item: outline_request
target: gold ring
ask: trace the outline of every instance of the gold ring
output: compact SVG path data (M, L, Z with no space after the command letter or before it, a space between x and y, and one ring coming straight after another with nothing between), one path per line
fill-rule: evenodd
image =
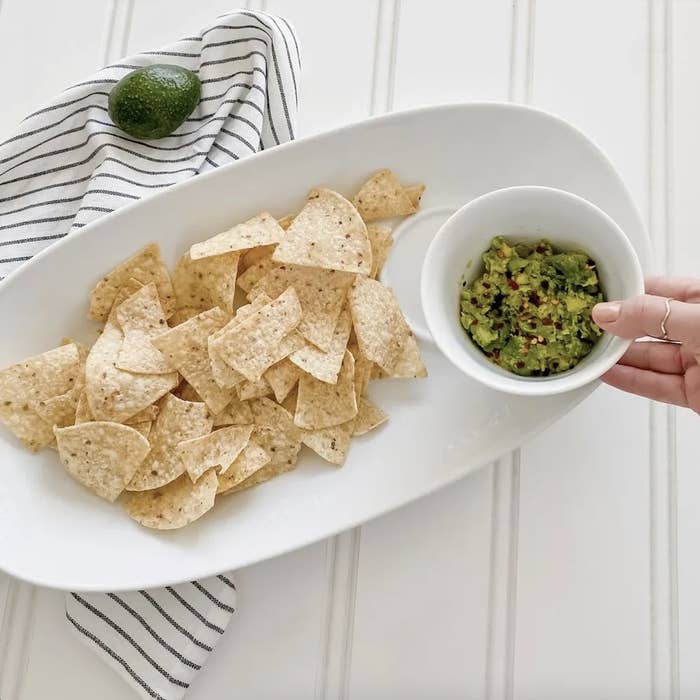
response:
M661 340L667 341L670 339L667 330L666 324L670 316L671 312L671 304L672 298L667 298L663 301L665 302L665 314L662 321L660 325L661 333Z

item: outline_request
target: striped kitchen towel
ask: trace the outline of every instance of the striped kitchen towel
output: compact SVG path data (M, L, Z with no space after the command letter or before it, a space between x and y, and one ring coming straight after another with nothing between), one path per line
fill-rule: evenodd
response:
M17 134L0 144L0 279L50 244L108 212L185 179L294 138L298 98L299 51L294 31L284 19L260 12L235 11L219 18L211 26L166 48L130 56L71 87L45 107L26 117ZM235 607L236 592L231 573L156 590L122 593L66 594L66 619L76 634L110 665L143 697L170 700L181 698L225 629ZM176 63L199 73L203 95L195 111L173 135L157 141L141 142L116 129L107 113L108 92L118 80L136 67L163 62Z

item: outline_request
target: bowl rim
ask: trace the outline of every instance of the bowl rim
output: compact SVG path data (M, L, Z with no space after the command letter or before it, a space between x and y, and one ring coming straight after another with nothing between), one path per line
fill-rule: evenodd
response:
M590 200L563 189L539 185L516 185L487 192L465 203L449 217L437 231L427 250L421 270L420 289L421 304L427 327L433 341L443 355L456 367L466 375L493 389L506 393L527 396L550 396L574 390L596 381L619 361L633 341L605 333L611 340L601 356L592 363L580 368L576 367L560 375L539 378L523 377L513 374L504 375L496 367L486 363L481 364L462 350L445 347L444 338L435 329L436 324L431 310L435 305L433 289L438 289L438 285L434 284L435 259L440 248L449 237L456 223L485 201L497 201L516 192L544 193L567 201L568 205L587 208L604 223L627 253L630 276L639 294L644 293L644 276L640 261L632 244L623 230L608 214Z

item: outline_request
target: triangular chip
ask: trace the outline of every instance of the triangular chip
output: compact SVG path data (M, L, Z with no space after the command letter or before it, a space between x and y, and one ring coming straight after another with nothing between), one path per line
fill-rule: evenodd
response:
M274 365L264 374L263 379L266 380L274 393L275 399L278 403L282 402L297 383L302 373L301 369L291 362L289 358L285 359Z
M351 318L347 307L342 310L338 319L328 351L325 352L309 344L289 356L289 360L310 375L323 382L333 384L337 382L351 330Z
M283 407L266 398L262 398L251 402L255 423L252 439L270 455L271 460L267 474L275 475L293 469L300 449L303 433L294 423L293 418Z
M224 327L229 319L228 314L219 308L215 307L166 332L152 341L154 346L163 353L170 365L175 367L205 402L213 414L219 413L231 400L234 395L233 389L221 387L215 379L209 354L209 337Z
M252 382L245 380L236 386L236 390L241 401L245 401L266 396L272 395L273 391L271 386L264 376L256 382Z
M291 265L276 265L249 291L249 298L253 299L264 291L270 298L275 298L288 288L292 286L297 294L302 311L302 317L297 330L309 341L323 350L328 350L339 315L349 289L355 278L354 274L343 272Z
M253 415L249 404L245 401L241 401L238 397L234 397L227 407L221 412L213 417L213 428L229 425L245 425L253 423Z
M175 369L151 343L151 339L163 333L168 327L155 284L150 283L139 290L119 305L114 312L114 317L120 326L124 337L117 359L117 369L142 374L167 374Z
M370 276L375 279L378 277L387 259L393 243L393 239L391 229L377 224L369 224L367 227L372 249L372 268Z
M352 420L347 423L322 429L304 434L303 443L310 448L326 461L332 464L341 465L345 462L350 445L351 439L351 434L353 421Z
M289 336L301 320L301 309L295 290L291 287L276 299L262 307L239 322L233 321L231 325L223 329L221 333L210 345L211 351L218 355L229 365L241 373L251 382L257 382L268 368L300 347L299 343Z
M152 282L156 284L161 303L167 318L175 311L175 299L171 281L168 271L161 258L159 249L157 245L153 244L146 247L130 258L117 266L97 284L90 294L90 301L89 318L102 322L106 321L116 296L120 289L132 278L145 285Z
M176 372L165 374L137 374L117 369L116 364L123 341L123 333L115 321L109 321L91 349L86 362L85 372L87 401L94 419L100 421L109 420L122 423L127 420L166 394L178 384L179 376Z
M268 212L264 212L230 229L202 242L193 245L190 249L190 256L194 260L250 249L260 246L278 243L284 234L283 230L275 219Z
M60 458L69 474L99 496L113 502L123 490L149 451L149 441L134 428L116 423L99 421L86 423L54 430Z
M425 185L421 184L416 184L418 185L405 186L404 190L409 198L415 210L419 209L422 197L425 190Z
M396 378L409 378L411 379L427 377L428 373L421 357L417 341L413 333L410 333L405 343L404 347L400 356L390 373L383 370L378 366L375 366L372 377L377 379Z
M126 494L124 501L124 507L129 516L143 526L158 530L164 530L181 528L198 519L214 506L218 482L215 470L210 470L194 484L186 474L166 485L153 490Z
M294 422L298 427L312 431L341 424L351 420L357 413L357 405L354 384L354 359L350 352L345 351L342 367L336 384L330 384L320 381L309 375L303 375L299 382L299 391Z
M321 187L311 193L306 204L293 221L273 255L273 262L337 270L368 275L372 267L371 248L365 224L354 206L339 193Z
M184 401L169 393L161 402L159 414L153 425L149 436L151 451L125 488L130 491L142 491L157 488L174 480L185 471L185 466L179 456L178 444L183 441L193 439L209 433L214 420L205 404Z
M263 467L270 462L270 456L258 445L250 440L247 445L236 459L224 473L218 475L218 485L217 494L221 495L233 492L236 486L242 483Z
M392 171L385 169L376 173L367 181L363 185L353 199L353 203L366 223L367 222L412 214L417 210L410 198Z
M261 279L273 268L274 264L272 261L272 252L257 260L248 266L243 273L240 274L237 280L237 284L244 292L248 293L257 283Z
M186 470L193 482L198 480L209 468L218 467L219 472L226 472L249 441L253 425L224 427L206 435L178 443L177 450L179 455L185 466Z
M363 435L388 420L388 416L372 403L363 397L360 397L358 404L358 411L357 415L352 423L352 435L355 436Z
M348 293L348 297L354 329L361 352L370 360L376 363L390 374L403 351L411 331L404 318L393 292L378 281L358 276L355 283Z
M192 260L189 253L185 253L178 262L173 277L173 283L178 309L183 308L202 311L218 306L230 314L232 313L237 273L240 255L237 251L213 257L196 260Z
M75 385L80 375L80 355L77 347L73 342L51 350L40 355L34 356L0 371L0 419L31 451L37 451L46 447L53 442L52 425L45 421L32 409L32 405L69 392Z

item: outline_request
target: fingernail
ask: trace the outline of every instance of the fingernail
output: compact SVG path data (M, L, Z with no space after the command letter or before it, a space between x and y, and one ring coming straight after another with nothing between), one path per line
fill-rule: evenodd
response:
M611 323L617 320L620 314L621 308L621 304L617 302L598 303L593 309L593 313L592 313L594 321L602 323Z

